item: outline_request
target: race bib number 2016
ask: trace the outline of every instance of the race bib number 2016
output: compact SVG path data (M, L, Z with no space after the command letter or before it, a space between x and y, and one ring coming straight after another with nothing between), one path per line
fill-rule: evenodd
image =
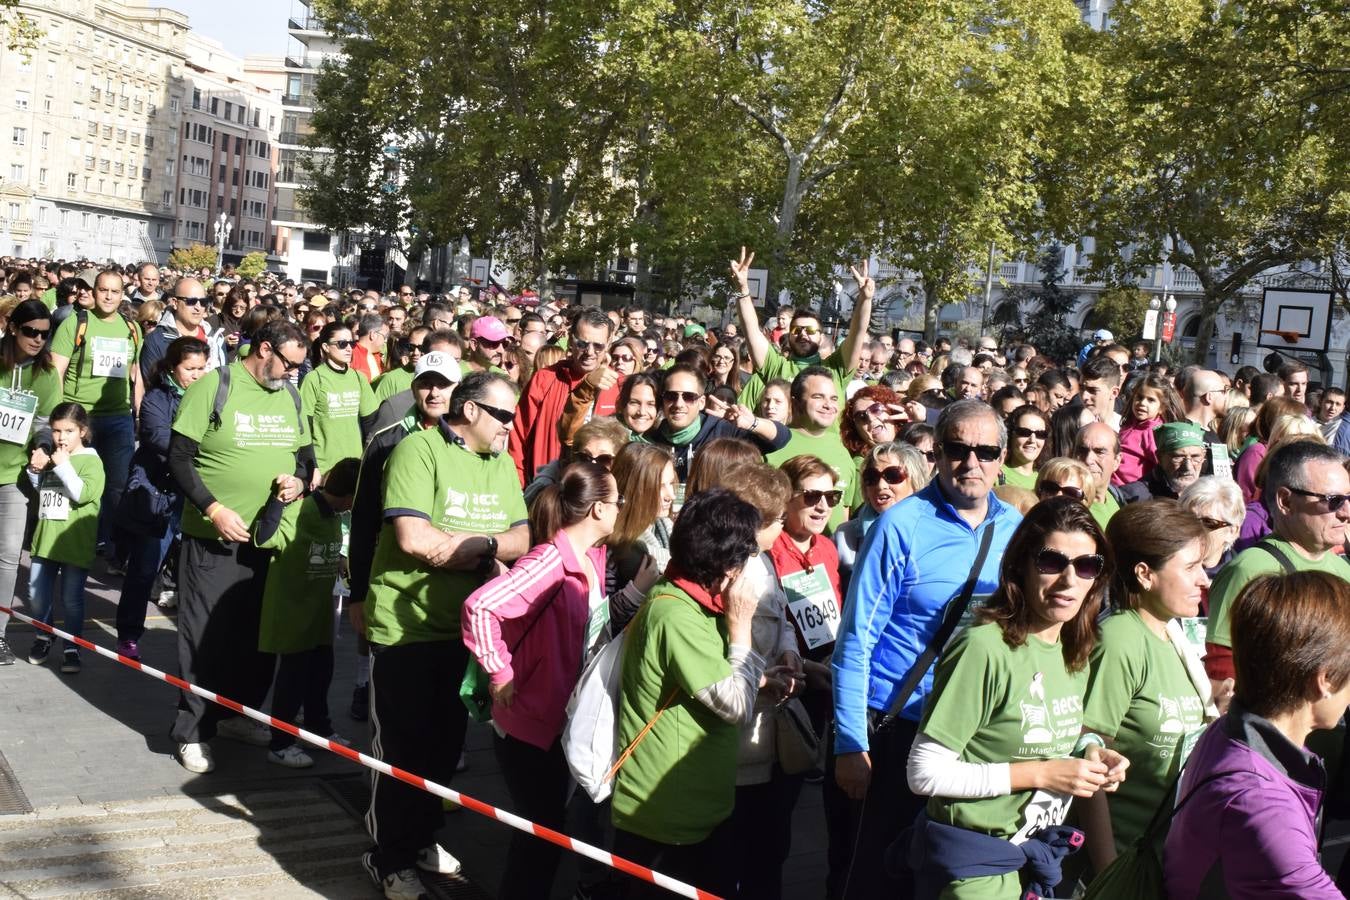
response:
M38 398L35 394L4 389L0 389L0 441L16 444L25 445L29 438Z
M119 338L93 337L91 344L93 359L92 375L96 377L118 378L123 379L128 377L128 365L130 357L130 346L128 340Z

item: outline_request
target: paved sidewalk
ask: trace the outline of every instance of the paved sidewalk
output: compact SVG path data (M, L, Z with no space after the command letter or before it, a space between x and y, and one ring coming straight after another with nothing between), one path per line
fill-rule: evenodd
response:
M21 661L0 669L0 749L36 813L0 816L0 896L34 897L379 897L357 860L369 843L353 807L361 808L367 787L359 766L315 749L316 767L295 772L265 761L266 750L218 739L212 744L218 767L210 776L191 775L177 764L168 734L177 691L163 683L86 651L81 675L63 676L52 662L39 668L23 661L34 634L31 627L12 621L7 633ZM469 884L439 886L439 896L492 897L503 869L510 828L463 810L449 816L440 840L462 860ZM823 896L825 847L819 788L808 786L798 807L795 852L784 873L786 900L815 900ZM467 747L468 769L454 778L453 787L484 802L511 808L495 763L488 729L471 725ZM368 752L368 727L347 718L354 666L354 641L345 628L336 650L337 665L331 697L334 728ZM96 570L90 581L85 638L108 649L115 646L115 604L120 581ZM176 637L173 618L152 606L141 651L146 663L176 673ZM553 897L566 900L576 879L575 857L566 854ZM20 579L20 596L26 594L26 565Z

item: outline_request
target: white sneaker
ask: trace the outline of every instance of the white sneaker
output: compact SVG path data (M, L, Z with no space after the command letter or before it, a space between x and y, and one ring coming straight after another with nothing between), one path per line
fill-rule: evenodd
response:
M162 590L157 601L157 606L163 609L171 609L177 606L176 592L173 590Z
M216 729L218 736L256 746L269 746L271 738L271 729L246 717L239 716L230 718L219 722Z
M315 764L313 758L296 744L292 744L279 751L269 751L267 758L269 762L288 767L298 769L311 767Z
M425 888L415 869L405 869L389 875L381 879L373 863L373 853L367 852L361 858L362 865L375 882L383 891L386 900L419 900L426 896Z
M416 862L418 867L426 871L444 875L457 875L461 870L461 864L459 860L438 844L434 844L419 851Z
M209 747L204 743L187 743L178 745L177 759L187 771L197 774L205 774L214 770L214 763Z

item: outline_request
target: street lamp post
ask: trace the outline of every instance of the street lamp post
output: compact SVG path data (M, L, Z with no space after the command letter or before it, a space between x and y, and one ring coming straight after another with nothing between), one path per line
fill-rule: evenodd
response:
M1165 324L1175 312L1177 302L1174 296L1167 294L1165 302L1161 304L1157 296L1150 298L1149 304L1150 310L1155 311L1154 346L1153 358L1155 362L1160 361ZM1165 310L1166 316L1156 315L1160 308Z
M216 242L217 258L216 273L218 277L223 271L223 251L233 225L226 213L222 211L214 224L214 234Z

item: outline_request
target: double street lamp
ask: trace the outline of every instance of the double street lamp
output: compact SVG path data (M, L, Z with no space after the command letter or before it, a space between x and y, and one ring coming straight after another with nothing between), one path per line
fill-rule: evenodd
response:
M216 242L217 260L216 275L219 276L223 271L223 251L233 226L226 213L222 211L214 224L214 234Z
M1153 320L1153 328L1154 346L1153 358L1155 362L1160 361L1165 321L1171 322L1177 306L1176 298L1168 293L1165 303L1161 303L1157 295L1149 299L1150 316ZM1160 308L1165 309L1167 315L1165 319L1157 314Z

